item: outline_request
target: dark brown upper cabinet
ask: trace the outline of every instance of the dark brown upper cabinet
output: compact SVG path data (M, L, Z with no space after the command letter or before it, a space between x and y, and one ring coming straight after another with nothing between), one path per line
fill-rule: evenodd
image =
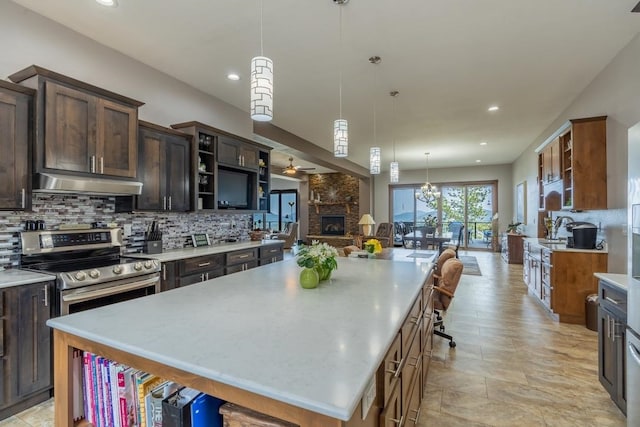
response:
M0 188L0 209L28 209L31 201L29 183L29 155L31 143L31 129L35 91L24 87L6 82L0 81L0 150L3 154L0 158L0 180L3 184Z
M240 167L257 170L259 166L259 161L258 148L254 145L244 143L236 139L229 138L224 136L219 136L217 142L217 159L218 163L230 166Z
M49 172L64 171L72 174L134 179L137 175L137 131L138 109L143 103L88 84L37 66L31 66L9 77L12 81L37 90L36 145L34 162L35 172Z
M136 208L140 210L169 211L188 211L192 209L191 200L191 149L192 144L190 135L140 120L139 125L139 145L138 178L143 183L142 192L137 198Z

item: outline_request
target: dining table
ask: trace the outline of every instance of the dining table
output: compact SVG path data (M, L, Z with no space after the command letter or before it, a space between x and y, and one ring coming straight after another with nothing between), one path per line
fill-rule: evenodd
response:
M427 233L423 230L418 229L408 233L403 236L403 244L406 248L407 241L412 241L415 248L419 242L422 249L426 249L430 245L434 246L438 245L439 254L443 251L444 247L444 243L451 241L451 235L440 235Z

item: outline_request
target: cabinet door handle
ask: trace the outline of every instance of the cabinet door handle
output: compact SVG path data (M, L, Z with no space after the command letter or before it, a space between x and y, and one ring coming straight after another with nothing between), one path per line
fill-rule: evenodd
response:
M419 357L410 357L410 359L415 359L415 364L408 363L409 366L415 368L418 366Z
M104 174L104 158L102 157L100 157L100 173L103 174Z
M167 280L166 266L164 263L162 266L162 276L163 280Z
M168 198L168 210L172 210L172 198L170 195Z
M238 157L238 165L240 165L241 167L242 163L242 157L240 154Z
M44 295L43 302L45 307L47 307L49 306L48 289L48 285L44 285L43 287Z
M96 171L96 158L93 154L90 158L90 171L91 173L95 173Z
M640 365L640 353L636 347L631 343L629 343L628 346L630 353L635 360L636 363Z
M201 276L201 281L204 281L205 279L205 274L203 273L199 276Z
M605 300L613 304L618 305L619 305L620 302L617 300L613 299L608 296L607 297L606 295Z
M206 280L209 280L209 274L207 271L206 276Z
M399 426L403 426L404 417L403 415L398 419L391 418L388 420L398 425Z
M166 196L164 197L163 198L163 210L166 210L167 208L167 200Z
M388 362L397 365L396 369L387 369L386 372L389 373L393 374L394 379L395 378L399 377L401 371L404 363L404 359L399 360L401 361L392 361Z
M421 408L420 406L417 410L415 410L411 409L410 412L415 412L416 414L415 418L408 418L408 420L416 424L417 424L420 416Z
M420 320L420 316L412 316L411 319L411 323L414 323L416 326L419 325Z
M26 193L25 188L22 188L21 191L21 207L24 209L26 206Z

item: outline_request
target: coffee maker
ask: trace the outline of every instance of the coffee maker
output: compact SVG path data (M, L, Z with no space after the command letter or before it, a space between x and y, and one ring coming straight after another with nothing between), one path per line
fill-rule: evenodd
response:
M597 226L594 224L586 222L575 222L566 226L571 231L573 236L568 238L567 247L578 249L596 249Z

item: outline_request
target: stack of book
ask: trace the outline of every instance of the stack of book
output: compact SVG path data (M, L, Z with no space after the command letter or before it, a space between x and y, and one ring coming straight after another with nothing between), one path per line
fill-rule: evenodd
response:
M85 419L96 427L222 427L222 419L218 409L224 402L193 389L183 387L176 383L157 376L122 364L92 353L76 351L74 355L74 372L73 376L74 398L73 410L74 420Z

